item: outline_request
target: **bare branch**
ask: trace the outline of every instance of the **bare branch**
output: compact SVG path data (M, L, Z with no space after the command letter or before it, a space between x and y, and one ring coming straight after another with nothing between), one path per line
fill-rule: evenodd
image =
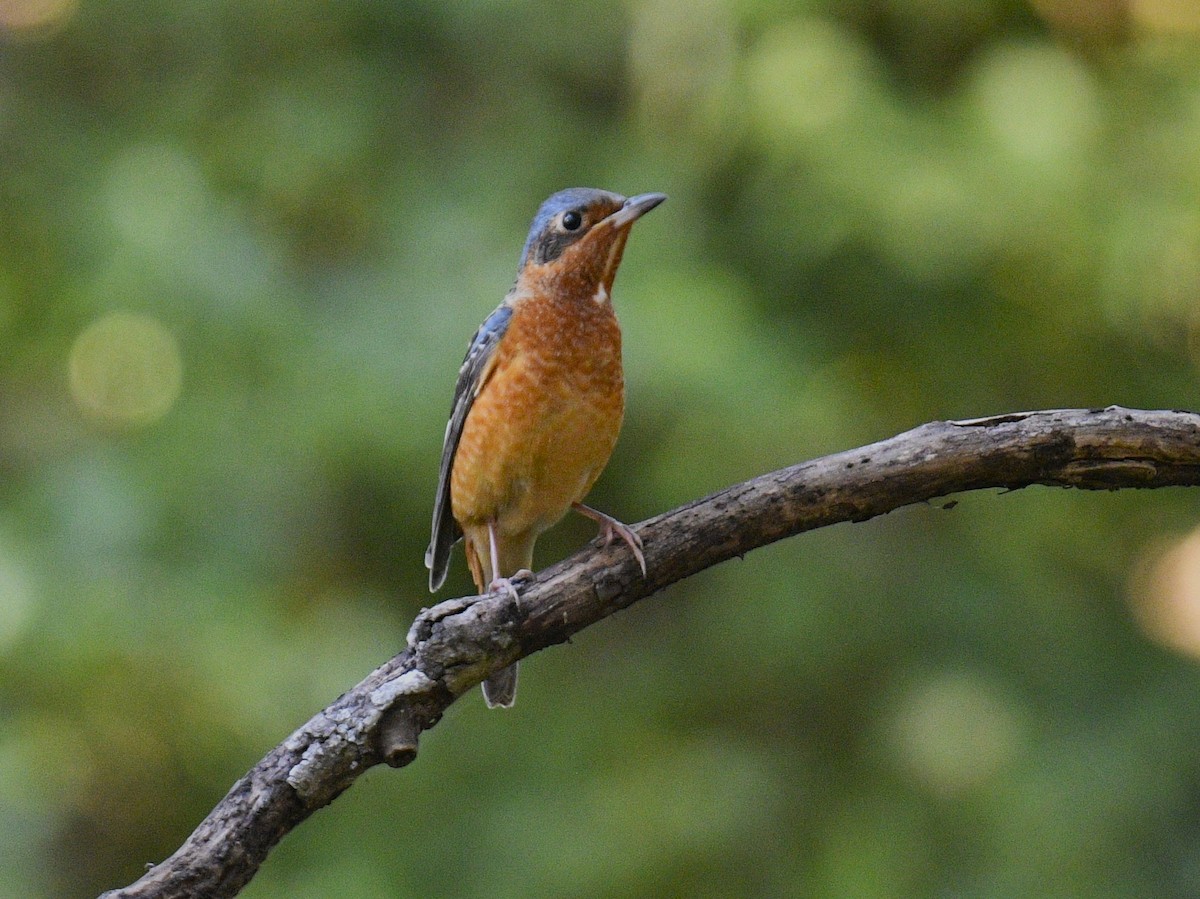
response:
M881 442L763 475L641 523L636 529L644 541L648 575L645 579L625 546L589 547L523 584L519 608L504 594L452 599L422 612L410 630L408 647L300 728L245 775L176 852L129 887L104 893L104 897L225 897L235 895L252 877L272 847L292 828L347 789L359 774L380 761L399 767L415 759L419 734L434 725L452 702L486 676L696 572L782 538L838 522L863 521L904 506L957 492L989 487L1014 489L1036 484L1093 489L1149 488L1200 485L1200 415L1188 412L1142 411L1112 407L1102 410L1056 410L1011 414L967 421L930 423Z

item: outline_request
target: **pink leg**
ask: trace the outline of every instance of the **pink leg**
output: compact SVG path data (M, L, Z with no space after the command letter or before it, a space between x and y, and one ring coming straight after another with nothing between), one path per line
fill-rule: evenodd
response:
M494 522L488 521L489 546L493 579L488 587L489 592L502 591L506 592L519 607L519 594L513 580L524 577L532 577L532 572L527 569L522 569L510 577L501 576L499 570L497 543Z
M571 506L579 513L597 522L604 537L604 545L608 546L611 542L614 535L618 536L627 544L638 563L644 579L647 573L643 549L643 543L640 537L626 525L614 518L606 514L579 502L575 502Z

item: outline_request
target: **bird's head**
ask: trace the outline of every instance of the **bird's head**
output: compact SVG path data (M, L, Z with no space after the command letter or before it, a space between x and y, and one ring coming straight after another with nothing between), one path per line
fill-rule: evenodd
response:
M548 290L607 302L632 223L664 201L666 196L660 193L648 193L626 198L618 194L592 188L570 188L554 194L543 203L534 219L522 254L518 272L517 288Z

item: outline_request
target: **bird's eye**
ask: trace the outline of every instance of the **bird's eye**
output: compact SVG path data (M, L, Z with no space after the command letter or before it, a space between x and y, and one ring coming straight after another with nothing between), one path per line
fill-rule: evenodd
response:
M571 210L564 213L562 217L562 225L565 230L570 231L576 231L582 224L582 215L577 211Z

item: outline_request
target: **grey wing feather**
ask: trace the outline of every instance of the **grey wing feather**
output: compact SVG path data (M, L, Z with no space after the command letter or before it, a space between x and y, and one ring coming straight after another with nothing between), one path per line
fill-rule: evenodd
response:
M450 497L451 472L465 421L481 385L481 379L489 361L507 328L513 312L512 307L505 304L497 308L484 322L473 337L458 376L450 417L446 428L437 490L433 511L431 542L425 555L425 563L430 572L430 589L432 593L442 586L447 575L451 550L461 537L461 531L452 515Z

